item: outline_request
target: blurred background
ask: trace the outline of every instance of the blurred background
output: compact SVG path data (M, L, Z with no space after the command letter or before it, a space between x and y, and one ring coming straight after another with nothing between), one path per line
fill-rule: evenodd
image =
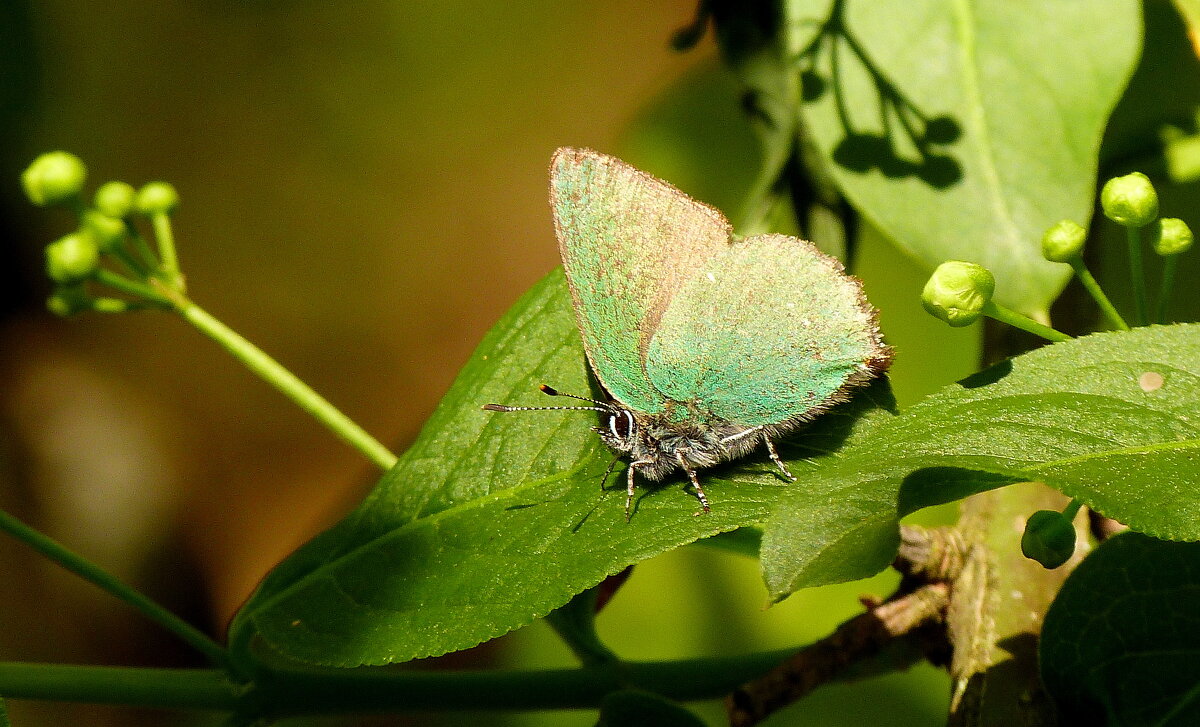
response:
M758 162L758 148L742 116L736 84L719 66L711 38L683 55L668 49L671 32L694 17L695 0L525 3L274 0L128 0L124 2L2 0L0 15L0 505L116 573L216 635L269 567L353 507L372 485L372 467L183 322L162 312L58 319L46 313L42 247L74 226L66 211L33 209L20 194L18 174L38 153L62 147L89 163L91 182L169 180L183 197L174 222L181 263L194 300L281 361L397 452L406 448L484 332L521 293L558 263L546 195L549 155L559 145L587 146L618 155L727 211L737 211ZM654 659L785 647L814 640L857 611L859 595L886 596L895 577L806 592L768 610L755 562L689 547L642 565L601 618L601 631L624 657ZM200 665L199 658L116 602L6 539L0 542L0 660L143 665ZM867 232L857 266L897 353L892 379L902 406L974 370L979 331L949 329L922 313L917 297L927 272ZM829 687L771 719L770 725L934 725L944 723L948 679L928 667L854 686ZM212 725L212 716L10 701L14 725ZM432 666L566 666L572 661L545 626L538 624ZM592 724L591 713L420 715L293 724ZM722 712L716 703L699 707L716 724Z

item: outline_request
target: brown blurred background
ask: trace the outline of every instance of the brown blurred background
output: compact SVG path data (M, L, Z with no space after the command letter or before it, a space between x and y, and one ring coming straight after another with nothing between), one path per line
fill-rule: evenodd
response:
M483 333L523 291L558 263L546 199L546 166L554 147L570 144L617 153L728 210L736 210L756 162L755 142L741 120L736 87L720 70L710 38L685 55L667 49L671 30L690 21L695 1L528 3L271 0L131 0L126 2L0 1L0 233L0 506L45 530L217 634L268 567L352 507L376 477L370 465L181 321L160 312L59 320L46 313L41 247L73 226L65 211L32 209L19 195L18 173L37 153L60 147L88 162L92 182L169 180L183 196L175 227L181 263L196 301L284 363L397 452L411 440ZM885 594L889 578L802 594L767 612L754 563L690 548L645 565L606 614L602 628L623 655L655 658L778 647L817 638L855 609L858 592ZM0 538L0 659L148 665L199 664L199 659L104 595ZM915 300L924 272L872 237L864 242L860 271L899 355L893 379L904 404L972 370L977 331L950 331L924 318ZM930 669L850 688L828 688L770 724L941 724L945 678ZM205 724L210 718L106 708L13 703L14 724ZM544 627L535 624L473 658L495 665L541 666L570 663ZM370 724L591 724L590 714L415 717L372 720Z

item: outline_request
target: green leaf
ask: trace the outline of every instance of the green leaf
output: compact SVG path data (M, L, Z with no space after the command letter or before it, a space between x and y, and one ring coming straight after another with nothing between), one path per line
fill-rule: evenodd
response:
M488 334L414 444L353 514L297 551L271 573L232 622L230 641L240 660L256 634L287 657L332 666L391 663L466 648L533 621L629 565L690 542L764 520L782 493L793 487L778 477L765 454L702 472L713 509L709 515L694 517L699 507L678 478L639 493L631 523L624 520L624 467L615 469L603 494L599 488L613 456L593 433L594 412L486 412L479 409L485 402L547 404L536 388L544 382L569 393L589 392L588 372L562 273L556 271L536 286ZM786 458L810 456L839 448L843 440L888 415L892 402L885 378L836 409L780 448Z
M843 192L874 225L931 268L950 258L980 263L996 273L998 302L1031 315L1043 314L1069 278L1067 268L1042 260L1038 243L1045 228L1068 217L1086 226L1092 211L1099 143L1108 117L1131 74L1140 52L1140 3L1130 0L1098 0L1089 3L1001 2L957 2L953 0L926 0L900 3L836 3L833 37L799 62L814 61L812 73L824 79L829 88L801 108L802 125L826 158ZM797 53L818 31L827 9L813 10L810 1L794 0L788 10Z
M887 566L896 552L897 518L915 510L1018 481L1041 480L1099 512L1146 533L1174 540L1200 540L1200 324L1140 328L1126 333L1102 333L1043 348L1005 362L950 387L865 432L854 444L815 464L787 494L765 529L762 550L764 575L773 598L780 599L798 588L863 578Z
M1063 715L1069 715L1072 724L1145 725L1176 727L1200 724L1200 564L1200 543L1175 543L1158 540L1132 532L1112 537L1081 563L1069 577L1045 617L1039 648L1041 679Z

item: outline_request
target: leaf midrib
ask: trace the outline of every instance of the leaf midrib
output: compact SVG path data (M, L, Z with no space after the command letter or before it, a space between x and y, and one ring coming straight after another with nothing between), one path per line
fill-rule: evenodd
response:
M972 135L980 158L980 167L986 193L990 200L997 217L1004 227L1000 240L1018 262L1025 262L1020 254L1019 231L1001 191L1000 177L996 166L994 150L989 142L987 117L978 76L977 36L972 30L975 26L969 0L955 0L955 16L961 50L963 89L969 101L967 106L976 134Z

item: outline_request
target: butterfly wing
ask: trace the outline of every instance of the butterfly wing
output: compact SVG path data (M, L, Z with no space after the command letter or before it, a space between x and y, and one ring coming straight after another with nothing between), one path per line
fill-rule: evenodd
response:
M873 310L864 298L859 281L844 274L841 262L818 251L811 243L783 235L760 235L729 244L680 287L661 319L648 348L647 368L652 384L670 399L693 403L701 410L748 427L806 420L845 397L845 390L866 381L890 362L890 352L880 339Z
M562 148L557 151L551 165L551 198L557 238L585 349L596 377L617 400L638 412L658 413L667 401L651 382L644 363L652 335L672 298L709 260L729 245L730 225L719 211L696 201L675 188L615 158L584 149Z

